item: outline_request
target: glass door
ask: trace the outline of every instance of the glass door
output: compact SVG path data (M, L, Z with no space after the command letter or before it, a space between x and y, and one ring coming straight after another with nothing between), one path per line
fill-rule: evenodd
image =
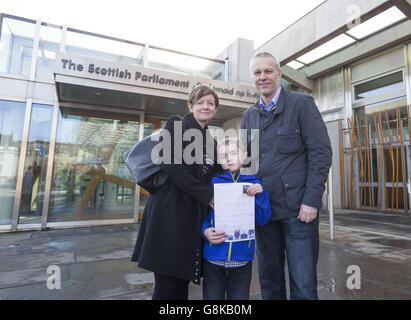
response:
M132 219L134 214L135 184L128 169L122 160L123 153L129 149L139 140L139 125L138 116L130 117L130 120L124 119L108 118L77 115L59 115L57 130L53 174L48 218L48 222L119 219Z
M48 222L120 219L133 219L135 207L136 189L132 176L122 159L123 154L139 141L140 131L139 115L110 117L97 113L93 116L78 113L59 115L57 129L56 142L51 192L48 217ZM144 136L148 135L161 126L161 120L155 119L146 119L144 126ZM140 188L139 214L143 211L147 196L147 192Z

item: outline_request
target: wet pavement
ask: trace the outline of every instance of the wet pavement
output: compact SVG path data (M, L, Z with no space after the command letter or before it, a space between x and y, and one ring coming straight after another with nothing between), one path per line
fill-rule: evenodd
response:
M154 278L152 273L137 267L136 263L130 262L130 257L138 234L139 224L107 226L41 231L9 233L0 233L0 299L119 299L123 300L136 299L151 299ZM327 211L321 213L320 226L320 254L318 264L318 291L320 299L411 299L411 218L407 216L335 210L335 240L329 240L329 228ZM254 259L251 289L251 299L261 299L256 262ZM47 271L51 265L59 266L61 285L60 289L48 289L55 284L55 269ZM202 299L201 286L190 284L190 299ZM361 276L356 283L353 278L352 270L356 270L356 274ZM353 282L361 287L348 289Z

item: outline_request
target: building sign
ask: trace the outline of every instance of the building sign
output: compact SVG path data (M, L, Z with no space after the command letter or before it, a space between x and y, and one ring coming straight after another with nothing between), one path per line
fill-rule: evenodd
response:
M179 92L184 93L189 93L194 86L198 84L203 83L210 85L218 92L220 99L235 100L235 101L255 103L259 96L255 88L250 86L239 85L237 84L185 75L137 66L120 64L112 62L86 57L63 54L57 54L55 69L55 74L59 74L92 79L119 83L136 86L153 88Z

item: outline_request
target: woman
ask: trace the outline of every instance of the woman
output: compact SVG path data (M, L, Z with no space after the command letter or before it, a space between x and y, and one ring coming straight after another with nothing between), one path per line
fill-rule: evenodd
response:
M209 206L213 201L213 190L211 184L211 179L217 169L215 147L211 155L206 153L207 124L214 116L219 103L218 95L214 89L206 85L199 85L194 88L188 97L188 107L190 112L183 117L173 116L168 119L164 129L168 131L171 137L171 161L176 162L171 164L161 163L161 169L167 174L168 178L160 188L148 198L136 244L131 261L139 261L138 266L154 272L155 280L153 299L169 299L188 300L188 287L190 280L199 285L201 274L201 226ZM174 129L182 127L182 134L190 129L197 129L201 138L193 143L201 143L203 153L203 159L202 163L187 164L183 156L184 148L191 144L194 140L184 141L182 137L174 136ZM177 143L182 146L182 150L174 155L174 147ZM182 158L182 163L174 160Z

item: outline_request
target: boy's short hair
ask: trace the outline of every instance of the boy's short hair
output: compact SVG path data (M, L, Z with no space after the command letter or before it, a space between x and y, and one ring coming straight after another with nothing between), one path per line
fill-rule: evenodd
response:
M238 150L239 149L241 152L245 152L246 150L241 140L236 137L225 137L218 143L217 148L218 151L222 146L226 147L232 144L235 144Z

